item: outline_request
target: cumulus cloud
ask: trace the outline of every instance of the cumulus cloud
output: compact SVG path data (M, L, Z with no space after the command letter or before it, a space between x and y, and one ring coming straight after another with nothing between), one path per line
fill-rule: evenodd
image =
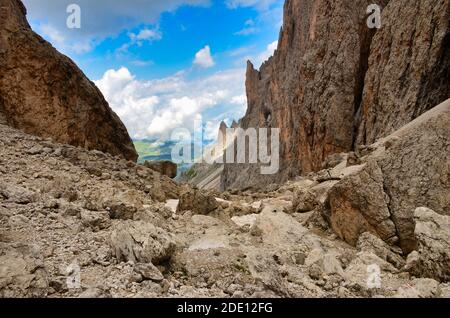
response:
M194 64L203 68L209 68L215 65L215 63L211 54L211 50L209 46L207 45L195 54Z
M170 77L155 80L145 81L138 80L127 68L123 67L116 70L108 70L101 79L95 82L105 96L113 110L122 118L133 139L159 139L168 140L173 130L177 128L185 128L193 132L193 120L203 118L206 124L212 127L212 123L207 124L210 121L216 122L230 116L235 119L239 118L245 113L244 97L244 89L245 69L234 69L218 72L210 76L188 81L186 72L180 72ZM224 108L226 112L211 119L206 113L211 110L214 114L221 113Z
M59 42L60 48L70 49L77 45L78 42L88 42L91 47L105 38L117 35L124 30L130 30L141 25L156 25L161 13L175 10L182 5L205 6L209 5L210 0L136 0L121 1L101 0L77 0L76 3L80 6L81 10L82 28L78 29L71 29L67 28L66 22L69 15L66 11L68 5L75 2L72 0L23 0L27 8L29 17L37 31L50 38L52 34L44 31L59 32ZM142 36L151 35L151 32L145 31ZM87 44L83 44L84 49L88 47Z
M108 70L101 79L95 82L103 93L113 109L123 120L133 139L157 139L168 140L173 130L177 128L186 128L191 131L194 129L193 124L194 120L202 118L205 125L205 134L207 139L215 139L220 122L224 120L229 124L234 120L240 119L245 113L247 106L247 100L245 92L245 64L241 63L242 67L217 72L212 75L190 80L188 71L181 71L171 76L147 81L139 80L125 67ZM271 56L279 43L275 41L268 45L264 51L248 58L253 60L255 64L261 63Z
M158 30L154 30L146 28L141 30L140 30L138 34L131 33L130 36L131 39L135 39L138 41L151 41L158 40L162 39L162 35L160 31Z

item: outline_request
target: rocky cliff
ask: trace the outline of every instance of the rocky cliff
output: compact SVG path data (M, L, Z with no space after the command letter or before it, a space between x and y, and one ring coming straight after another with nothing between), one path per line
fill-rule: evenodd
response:
M272 127L281 129L281 168L277 175L261 176L257 165L226 165L222 178L222 188L242 188L286 180L291 177L320 169L325 159L331 154L353 150L359 145L369 143L394 131L449 97L448 73L449 69L448 45L449 39L449 0L430 0L411 2L402 0L366 1L341 0L337 1L307 0L287 0L284 9L284 23L281 31L277 52L258 70L249 62L246 82L248 101L247 113L240 123L242 128L255 127ZM367 7L376 2L382 9L382 26L379 30L367 28Z
M450 69L450 32L449 28L450 14L450 2L446 0L411 1L405 0L391 0L383 12L382 27L376 34L372 42L370 51L369 66L365 80L363 97L360 110L361 118L359 125L358 144L369 144L375 142L378 138L386 136L450 97L450 86L448 81Z
M120 156L133 161L137 160L137 154L125 127L117 115L112 111L99 90L70 59L61 54L37 34L32 31L26 19L26 10L20 0L0 0L0 109L9 124L30 133L55 140L59 142L101 151Z

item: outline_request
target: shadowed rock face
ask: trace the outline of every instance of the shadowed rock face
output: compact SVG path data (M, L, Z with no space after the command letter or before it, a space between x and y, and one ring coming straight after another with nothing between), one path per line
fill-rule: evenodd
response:
M329 1L319 0L287 0L284 9L284 21L277 50L272 58L261 66L259 71L249 62L247 72L247 86L248 107L246 115L240 122L241 128L256 127L272 127L281 129L280 159L281 163L280 173L272 176L261 176L258 165L226 165L222 178L222 188L242 188L275 182L282 182L291 177L320 169L323 161L331 154L354 150L358 145L370 143L393 132L449 97L448 73L449 69L448 45L449 39L448 19L449 15L449 0L427 0L411 3L405 0L354 1L350 0ZM367 6L377 2L383 9L381 30L367 28Z
M26 19L26 9L20 0L0 0L0 109L9 124L26 132L55 140L59 142L101 151L120 156L133 161L137 161L137 154L125 127L119 118L111 109L98 89L70 59L60 53L38 35L32 31Z
M364 86L364 93L361 108L361 120L358 137L358 144L371 144L381 137L386 136L450 97L450 86L448 81L450 66L450 57L448 48L450 47L450 27L448 22L450 17L450 0L429 0L423 1L391 0L384 10L382 20L382 27L376 34L371 45L369 65Z

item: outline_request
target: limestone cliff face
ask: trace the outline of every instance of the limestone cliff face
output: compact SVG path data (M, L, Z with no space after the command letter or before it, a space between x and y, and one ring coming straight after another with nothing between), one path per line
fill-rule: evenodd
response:
M277 50L272 58L262 65L259 71L249 62L246 82L248 102L248 111L240 122L241 128L256 127L272 127L281 129L280 157L281 161L280 173L272 176L261 176L257 165L226 165L222 178L222 188L243 188L269 182L279 182L295 176L320 169L323 161L331 154L354 150L358 144L370 143L394 131L449 97L448 74L448 14L449 0L428 0L411 2L403 0L340 0L336 1L314 0L286 0L284 11L284 21ZM374 2L383 7L382 28L378 30L367 28L367 7Z
M61 54L37 34L32 31L26 19L26 9L20 0L0 0L0 109L9 124L26 132L44 137L50 137L55 141L91 149L95 149L135 161L137 154L125 127L117 115L112 111L99 90L70 59Z
M450 54L449 56L450 38L449 22L450 18L450 0L429 0L423 1L391 0L383 12L382 27L376 34L372 43L368 70L364 86L364 94L361 109L362 119L359 130L358 143L367 144L373 143L379 138L389 134L450 97L449 73Z
M290 177L319 169L324 158L333 153L348 151L352 148L354 137L354 124L353 119L361 99L364 77L370 44L374 32L366 27L366 8L373 0L343 0L335 1L313 0L287 0L284 9L284 21L277 50L272 58L260 67L260 71L255 70L252 64L248 64L246 87L248 99L248 110L241 122L242 128L255 127L272 127L281 129L281 143L280 148L281 168L279 174L272 176L264 176L264 183L282 181ZM238 188L261 183L248 184L248 180L260 179L259 170L249 166L245 168L253 177L239 178L241 166L227 165L222 179L224 188Z

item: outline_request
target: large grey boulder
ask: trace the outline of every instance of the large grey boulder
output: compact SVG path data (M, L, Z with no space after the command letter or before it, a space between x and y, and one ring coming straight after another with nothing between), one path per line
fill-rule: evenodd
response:
M164 230L149 223L139 221L135 222L130 221L126 221L117 224L110 237L110 244L114 254L118 261L131 261L135 263L151 263L156 265L170 259L175 250L176 245L171 235Z
M199 190L195 189L190 189L181 194L179 204L177 208L177 212L192 211L194 214L207 215L217 209L219 205L216 199L212 196Z
M413 252L408 256L406 268L410 273L418 277L427 277L435 279L439 281L446 282L450 281L450 217L446 216L440 215L429 209L421 207L415 210L414 217L416 222L415 233L418 243L418 250Z
M450 100L446 102L436 107L388 137L371 146L373 152L361 160L365 163L362 168L345 177L330 190L329 199L329 213L332 227L337 234L348 243L355 245L360 235L365 232L371 232L391 244L399 244L406 255L417 248L417 241L414 232L415 228L414 211L417 207L426 206L441 215L450 215L450 177Z

